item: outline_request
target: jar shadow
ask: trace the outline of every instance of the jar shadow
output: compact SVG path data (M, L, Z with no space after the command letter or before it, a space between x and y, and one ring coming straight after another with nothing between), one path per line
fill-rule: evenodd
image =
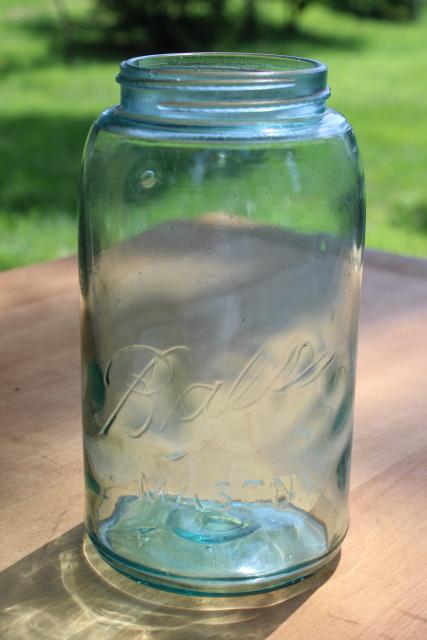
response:
M81 637L87 640L134 639L143 640L207 640L220 638L230 640L264 640L286 621L334 573L339 561L339 553L329 564L312 576L296 584L268 593L235 597L197 597L166 592L136 583L115 571L100 558L90 542L84 538L83 526L79 525L16 563L0 573L0 637L6 640L44 639L51 638L56 640Z

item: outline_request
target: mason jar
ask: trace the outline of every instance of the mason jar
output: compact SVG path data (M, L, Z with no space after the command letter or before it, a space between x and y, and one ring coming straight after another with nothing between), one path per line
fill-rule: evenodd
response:
M364 191L356 141L350 125L342 115L328 108L327 66L317 61L286 56L230 53L197 53L138 57L123 62L120 69L121 103L101 113L88 136L82 167L79 263L82 298L81 310L83 417L87 517L87 532L100 554L116 569L144 583L182 592L225 595L269 590L313 573L337 553L348 528L348 499L360 278L364 229Z

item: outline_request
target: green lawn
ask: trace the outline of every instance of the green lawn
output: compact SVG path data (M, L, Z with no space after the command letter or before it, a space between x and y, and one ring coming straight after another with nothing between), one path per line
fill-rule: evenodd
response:
M67 63L54 49L61 35L51 28L55 23L54 4L48 0L2 0L0 11L0 71L2 78L2 100L0 104L0 145L2 164L0 175L0 269L67 255L75 251L77 186L81 152L90 123L102 109L118 101L118 85L114 82L118 61L81 57ZM418 22L409 24L378 23L335 14L319 7L308 9L301 21L302 34L289 40L280 30L282 2L265 0L261 3L264 26L255 40L237 45L224 38L216 47L290 54L319 58L329 65L333 94L329 104L347 115L354 127L361 147L366 173L368 204L367 242L369 246L396 252L427 257L427 136L425 64L427 52L427 11ZM89 6L89 0L74 0L68 4L74 14L83 14Z

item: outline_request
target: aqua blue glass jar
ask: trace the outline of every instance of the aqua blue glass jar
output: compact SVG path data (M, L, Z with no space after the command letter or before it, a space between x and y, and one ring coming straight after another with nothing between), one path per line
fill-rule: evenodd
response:
M148 584L189 593L232 594L269 590L314 572L336 554L348 528L348 498L358 312L364 226L363 180L353 131L343 116L325 106L329 93L326 66L313 60L271 55L206 53L150 56L126 60L120 68L121 104L102 113L92 127L85 150L82 170L79 261L82 298L82 390L88 534L102 556L119 571Z

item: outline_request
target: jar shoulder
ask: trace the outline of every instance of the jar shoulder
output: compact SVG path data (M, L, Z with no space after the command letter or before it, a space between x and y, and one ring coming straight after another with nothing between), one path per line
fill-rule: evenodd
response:
M249 125L239 126L220 127L168 126L164 124L148 122L126 113L117 105L102 112L95 121L93 134L96 136L102 132L118 135L124 138L135 138L142 141L157 143L188 144L212 143L248 145L273 144L296 141L308 141L331 138L344 137L352 133L351 125L342 114L332 109L326 109L324 113L309 117L290 119L285 118L279 119L273 123L260 120Z

